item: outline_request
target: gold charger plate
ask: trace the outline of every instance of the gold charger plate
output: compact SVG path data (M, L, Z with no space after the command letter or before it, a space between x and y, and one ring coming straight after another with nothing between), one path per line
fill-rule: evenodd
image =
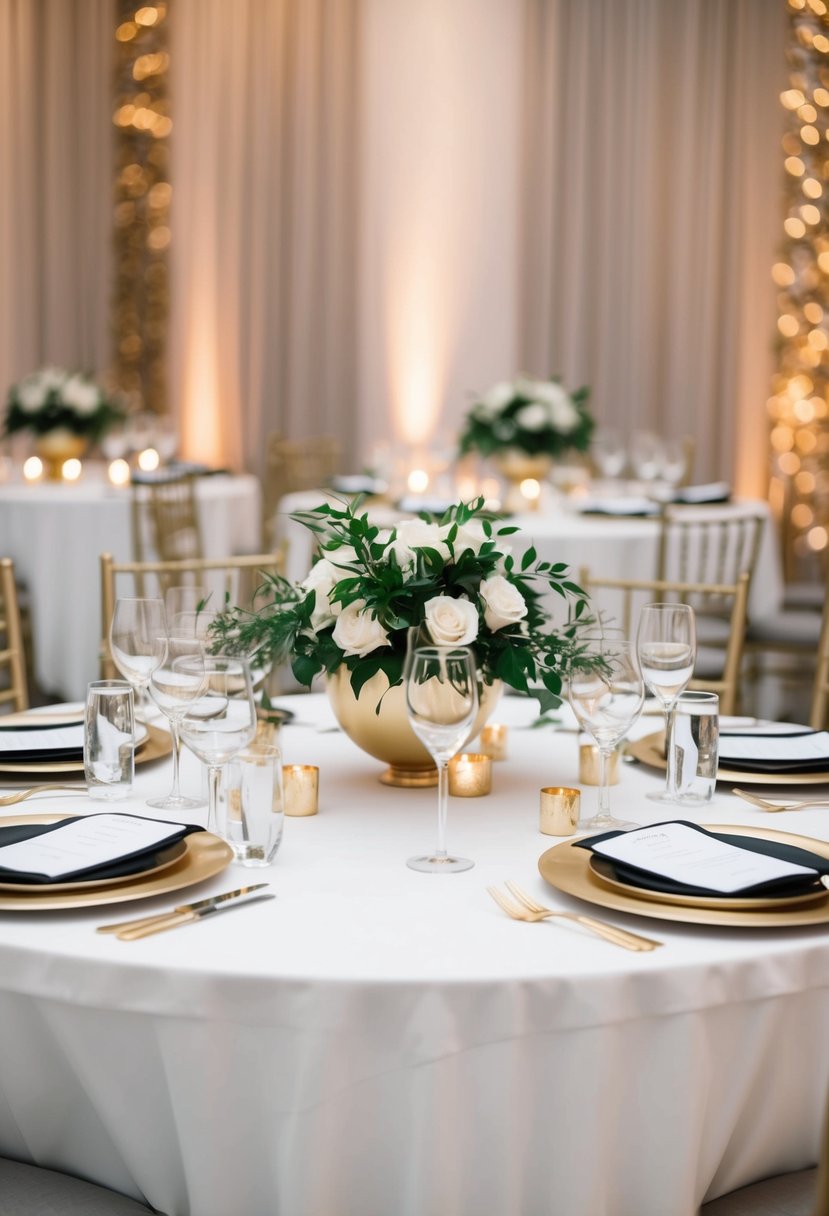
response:
M829 889L819 899L801 908L790 905L778 910L753 910L702 907L676 903L665 903L611 889L592 870L590 864L591 853L584 849L575 847L575 841L566 841L546 851L539 859L539 871L546 882L556 889L592 904L639 916L672 921L733 927L777 928L829 923ZM822 857L829 859L829 843L770 829L718 824L710 825L723 834L753 835L808 849Z
M717 781L775 786L784 786L802 784L818 784L829 783L829 769L804 773L759 773L719 767L717 773ZM660 731L627 744L626 752L644 764L664 771L666 767L666 760L662 750L664 746L664 732Z
M827 896L827 889L823 887L798 895L781 896L776 899L770 896L738 898L733 897L672 894L641 887L617 877L610 861L595 854L588 854L590 869L605 886L628 894L633 897L673 905L730 910L748 910L779 909L822 901Z
M27 887L26 892L0 892L0 911L28 912L81 908L148 898L177 891L204 881L221 872L233 859L232 849L221 838L202 830L185 837L183 854L160 872L155 869L126 877L111 885L98 884L71 891ZM3 817L3 824L52 823L71 816L65 813L47 813L24 816Z
M12 777L41 774L83 775L84 766L82 761L36 761L14 763L0 762L0 774L7 780ZM143 764L169 755L172 751L172 738L169 732L146 723L147 737L136 749L135 760L136 765Z

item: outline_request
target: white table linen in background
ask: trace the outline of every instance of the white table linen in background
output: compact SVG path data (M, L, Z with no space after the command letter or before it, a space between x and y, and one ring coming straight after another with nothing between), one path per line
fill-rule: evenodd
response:
M513 516L503 522L519 528L521 533L505 538L517 556L532 542L540 560L567 563L574 578L585 567L597 578L654 579L656 575L660 523L656 518L585 515L557 505L536 513ZM767 515L750 594L749 613L753 620L774 614L782 605L783 589L782 569L776 543L775 530L768 503L742 501L735 505L736 512L749 506L764 511ZM288 542L288 577L297 581L305 577L311 564L315 541L314 535L290 516L298 510L308 510L325 500L326 491L303 491L285 496L278 505L275 535ZM403 517L389 506L377 503L364 507L379 526L390 526Z
M28 586L32 620L36 677L41 688L68 699L84 698L88 681L97 678L101 627L99 555L108 551L118 561L132 561L131 488L113 488L104 478L102 469L91 465L81 482L22 484L18 482L0 483L0 556L14 559L17 577ZM205 555L212 558L259 550L261 486L254 476L215 475L198 479L197 496Z
M321 764L319 816L287 820L282 848L269 871L230 869L186 894L77 912L0 915L0 1153L77 1172L147 1200L171 1216L549 1216L692 1216L701 1200L767 1175L814 1164L829 1073L829 950L826 927L765 931L674 924L597 910L598 915L664 941L655 953L631 954L562 923L513 923L489 899L484 887L510 877L553 906L584 910L586 905L550 890L537 873L538 856L558 841L538 831L538 789L545 784L577 784L576 735L511 729L509 760L495 764L491 797L449 800L449 846L477 862L468 873L437 876L410 872L404 859L434 845L436 790L394 790L376 782L381 766L339 734L317 730L334 722L324 696L284 698L298 720L281 732L284 760ZM95 925L149 913L264 878L279 898L132 944L94 933ZM768 826L829 839L829 810L768 817L719 788L698 821ZM624 818L656 823L666 812L643 798L664 779L645 767L625 765L611 799ZM134 810L169 786L169 761L139 768ZM517 726L535 717L535 703L504 698L494 717ZM200 787L198 767L185 750L184 790ZM79 798L8 809L81 808ZM585 787L582 798L590 811L596 791Z

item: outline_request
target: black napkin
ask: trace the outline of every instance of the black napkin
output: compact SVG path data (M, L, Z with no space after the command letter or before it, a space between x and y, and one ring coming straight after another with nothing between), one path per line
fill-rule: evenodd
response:
M740 737L797 739L820 732L804 729L801 731L762 735L750 732L721 732L720 741L720 766L726 769L750 773L791 774L816 772L820 773L829 771L829 752L810 759L801 759L782 757L766 757L740 758L728 755L727 739Z
M59 883L101 880L128 876L151 870L159 863L159 854L191 833L204 830L197 825L170 823L171 834L164 842L110 862L51 878L41 873L23 872L0 867L0 881L23 885L44 886ZM49 824L0 825L0 846L10 845L48 833L88 816L74 816Z
M53 748L0 750L0 763L7 765L42 762L52 764L83 762L83 747L78 748Z
M816 879L809 875L777 879L735 892L726 893L675 881L643 870L596 853L603 863L608 865L617 879L630 885L667 894L739 899L768 896L782 899L816 890ZM694 823L679 820L683 825L721 842L795 864L810 867L820 875L829 875L829 860L810 851L771 839L709 831ZM575 842L575 847L584 848L592 852L594 844L622 835L620 831L612 831ZM648 825L655 828L663 825Z

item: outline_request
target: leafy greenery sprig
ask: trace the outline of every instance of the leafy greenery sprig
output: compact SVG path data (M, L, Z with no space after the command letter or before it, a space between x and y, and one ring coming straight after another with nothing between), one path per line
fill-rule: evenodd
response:
M214 625L215 640L290 666L299 684L309 686L320 673L331 675L345 665L356 697L375 674L384 672L391 686L401 683L409 628L429 622L435 634L435 602L451 616L456 610L467 622L483 680L501 680L515 690L538 697L542 712L559 705L563 679L571 665L580 663L579 633L590 619L586 594L569 578L566 564L541 561L531 544L519 559L509 552L508 539L519 530L488 516L480 499L452 506L436 521L427 514L384 532L360 511L361 499L341 507L328 503L292 516L319 537L320 559L304 583L296 586L280 576L269 576L260 591L261 603L252 609L230 608ZM566 624L556 631L544 599L550 591L566 603ZM366 630L361 654L344 639L343 621ZM508 620L491 606L498 596Z

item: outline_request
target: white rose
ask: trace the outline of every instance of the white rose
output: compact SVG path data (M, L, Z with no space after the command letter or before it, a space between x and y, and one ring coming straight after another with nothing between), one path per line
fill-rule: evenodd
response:
M373 614L365 609L365 601L358 600L344 608L337 618L333 633L333 639L346 656L354 656L363 657L371 652L388 644L388 633Z
M473 518L463 525L458 525L456 538L453 544L455 559L459 558L464 551L470 550L477 555L487 538L481 521ZM447 525L444 530L447 535L452 525Z
M574 431L579 422L579 414L572 402L566 397L551 403L550 408L550 413L553 424L558 431L566 434Z
M478 634L478 615L475 606L469 601L463 598L454 598L446 596L436 596L427 601L425 605L425 621L433 641L438 645L468 645L474 641Z
M324 545L322 547L328 556L328 561L340 570L338 577L341 578L347 577L349 571L341 569L344 567L354 567L359 565L358 559L356 551L353 546L344 545L334 548Z
M507 404L511 401L515 393L513 385L505 381L497 383L484 393L476 405L475 412L480 418L490 418L496 415Z
M47 392L53 389L60 389L67 379L67 373L61 369L53 366L48 366L38 373L44 388Z
M484 605L484 617L488 628L494 632L507 626L516 624L526 616L528 610L526 602L516 586L500 575L495 575L491 578L482 580L480 584L480 595Z
M17 397L21 409L27 413L34 413L41 409L45 402L47 394L47 388L38 377L29 377L18 386Z
M301 585L305 591L315 591L315 604L311 618L311 627L315 633L331 625L342 610L342 606L339 602L331 603L330 596L337 582L344 576L328 559L322 559L317 562Z
M514 388L514 392L516 396L524 397L530 400L536 400L543 399L543 390L546 383L524 375L520 375L516 379Z
M395 536L385 551L387 557L393 551L399 568L408 571L414 567L416 560L416 549L430 548L436 550L445 561L449 555L443 533L439 526L428 523L420 519L408 519L398 524L395 530Z
M77 414L86 416L92 414L97 410L100 400L100 395L97 387L79 375L75 375L68 379L62 389L62 396L64 403L74 409Z
M544 430L549 424L550 419L547 408L541 401L533 401L519 409L514 416L517 425L527 431L536 432Z

